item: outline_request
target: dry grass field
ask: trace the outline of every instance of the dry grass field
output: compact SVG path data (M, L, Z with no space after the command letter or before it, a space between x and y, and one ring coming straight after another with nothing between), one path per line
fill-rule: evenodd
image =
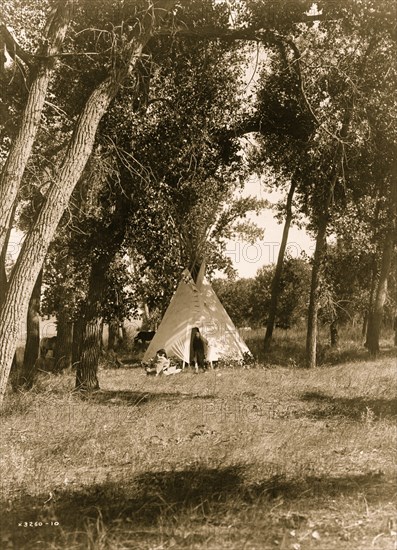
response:
M226 367L198 375L188 372L172 377L147 377L141 368L101 369L100 374L101 391L86 399L73 394L73 372L57 376L43 372L33 392L8 396L2 415L1 462L1 549L63 548L68 549L120 549L158 550L173 549L288 550L393 550L397 549L396 470L396 357L389 340L383 343L383 353L373 361L347 337L339 352L324 351L322 366L311 371L301 368L302 340L282 333L267 363L260 360L252 369ZM256 334L246 337L252 347L259 347Z

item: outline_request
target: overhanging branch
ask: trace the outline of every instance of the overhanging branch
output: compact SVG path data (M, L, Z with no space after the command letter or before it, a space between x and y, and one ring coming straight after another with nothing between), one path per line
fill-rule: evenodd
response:
M0 42L2 49L3 54L2 61L2 65L1 69L4 70L6 59L4 50L6 50L9 56L15 61L17 58L24 62L29 68L33 62L33 57L30 53L25 51L18 43L7 28L5 24L0 24Z

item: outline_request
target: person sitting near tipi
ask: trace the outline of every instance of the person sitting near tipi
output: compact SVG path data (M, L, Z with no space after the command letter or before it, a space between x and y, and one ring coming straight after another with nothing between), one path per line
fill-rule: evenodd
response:
M205 370L205 363L208 346L207 340L202 336L198 327L193 327L191 335L191 362L194 362L195 372L197 373L199 368Z
M146 368L147 375L153 375L158 376L164 371L168 369L170 365L170 361L167 356L165 349L161 349L156 352L156 357L152 360L151 365Z

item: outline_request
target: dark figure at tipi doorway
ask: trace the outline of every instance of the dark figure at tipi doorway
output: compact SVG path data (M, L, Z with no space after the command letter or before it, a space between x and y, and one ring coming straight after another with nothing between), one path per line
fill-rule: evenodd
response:
M208 344L206 339L201 335L199 328L193 327L191 334L190 359L191 363L194 363L195 371L197 373L199 368L204 370L205 368L206 352Z

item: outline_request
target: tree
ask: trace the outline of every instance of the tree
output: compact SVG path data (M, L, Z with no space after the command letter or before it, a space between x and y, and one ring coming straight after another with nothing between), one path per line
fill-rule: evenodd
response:
M42 43L34 57L23 50L8 30L3 22L1 26L2 41L9 56L18 62L22 62L30 68L31 80L28 84L29 92L24 110L20 122L18 131L15 137L0 175L0 192L2 199L0 207L0 251L4 248L8 229L12 222L11 215L23 175L38 131L47 91L54 66L54 58L59 52L65 37L70 18L70 12L73 4L73 0L61 0L56 3L47 20Z
M217 279L213 280L213 286L219 298L235 324L240 327L244 326L257 327L262 326L266 323L271 301L271 293L276 265L267 265L257 271L256 278L231 280ZM306 315L309 288L310 270L310 265L307 259L287 257L281 279L277 313L275 322L283 326L292 326L300 322Z
M275 322L284 326L292 326L306 316L306 311L308 299L308 276L310 271L310 267L308 261L302 258L291 258L287 256L281 277L276 316ZM274 274L277 266L266 266L258 270L255 280L255 285L253 311L257 324L266 324L267 320L267 316L271 308L272 294L272 287L274 279Z
M235 325L240 328L249 326L251 327L256 325L253 315L254 295L255 280L248 278L234 280L222 279L213 279L212 284L213 288Z
M33 385L36 372L36 362L39 356L40 350L40 302L42 279L42 270L41 270L34 285L28 308L26 328L27 335L25 348L22 367L18 375L17 388L30 389Z
M397 221L397 170L395 169L391 176L392 180L390 185L391 189L391 193L389 211L389 224L383 241L381 261L377 286L374 300L372 308L370 312L367 336L367 346L371 355L376 355L379 351L379 341L384 307L387 296L387 289L388 279L392 262L395 245L397 241L396 227Z
M17 262L12 273L5 299L0 312L0 333L4 335L0 347L0 398L3 399L14 352L19 321L25 316L30 295L44 259L47 250L73 190L92 151L97 128L101 119L119 90L123 82L136 64L159 21L166 16L174 2L164 0L153 4L149 2L135 6L135 18L126 29L126 33L119 38L113 35L114 41L109 71L98 85L93 89L80 114L62 160L54 172L45 200L35 223L26 238ZM21 129L10 150L9 156L3 169L0 184L0 190L2 198L2 209L0 214L1 228L1 236L5 235L10 223L9 214L17 194L22 174L21 168L25 167L35 136L39 120L36 113L41 113L50 74L46 66L48 61L58 50L44 50L44 70L38 73L42 76L42 81L36 79L32 84L24 116L21 121ZM58 47L66 32L67 19L64 15L61 25L49 26L55 33L54 40L49 36L47 43ZM4 242L4 236L0 242L2 249ZM42 65L43 61L39 61L39 69Z
M111 299L113 304L109 309L109 287L106 272L116 251L115 245L129 247L136 267L138 253L144 263L143 269L149 268L153 272L158 265L157 286L172 288L167 277L178 274L180 264L190 265L199 248L188 247L192 238L188 234L199 228L205 232L215 220L214 213L222 210L221 191L228 197L228 186L235 186L231 167L226 179L214 174L232 162L222 157L221 143L216 143L209 127L211 104L199 87L205 77L207 93L213 90L212 95L222 94L214 105L216 109L227 104L227 90L219 84L226 82L227 66L223 50L209 57L208 46L197 45L186 47L182 41L178 47L173 46L178 63L191 68L184 85L178 73L164 53L170 45L159 47L154 74L148 73L153 81L145 91L148 97L143 97L136 106L136 93L127 87L114 103L100 125L97 141L102 157L107 149L119 160L119 167L112 175L114 182L106 181L106 185L112 192L103 194L103 205L91 206L93 213L91 226L84 220L79 230L89 237L80 267L85 274L91 273L90 281L82 284L79 276L79 288L86 288L84 302L76 315L82 317L84 322L79 324L79 332L90 329L90 335L81 339L81 358L77 362L77 387L85 390L99 388L96 375L101 316L110 321L115 312L114 295ZM235 201L218 221L223 229L246 211L253 201ZM159 94L174 95L173 108L159 117L157 109L142 108ZM105 239L98 239L106 226L106 208L112 212L111 246ZM204 223L192 215L189 223L178 224L178 219L189 218L190 210L208 216ZM147 274L140 270L139 277L142 287L148 292ZM177 172L182 183L179 189L172 189ZM173 120L185 117L186 124L172 126ZM164 255L175 255L177 260L166 262ZM201 57L207 55L207 66L203 70ZM175 160L176 141L182 145ZM163 291L162 303L168 303L167 295ZM207 175L211 175L211 181L199 181ZM201 242L205 235L200 235L201 248L209 241ZM120 315L125 315L118 302L117 307ZM86 258L92 258L92 265L86 265ZM214 72L214 68L221 60L223 64ZM192 154L199 160L193 165ZM179 97L185 93L183 105ZM86 240L79 237L79 246ZM156 146L161 139L162 149ZM186 96L187 85L191 92ZM117 289L110 287L110 294ZM159 160L152 166L155 157ZM120 238L115 239L116 230ZM124 235L126 227L130 230Z
M373 57L379 35L368 28L366 35L361 12L358 17L353 4L347 6L347 10L352 10L352 18L348 21L344 18L323 25L294 29L288 42L290 46L289 59L294 65L298 74L297 82L302 91L303 101L307 108L309 126L312 130L294 175L301 184L297 190L304 212L310 218L316 237L316 248L313 261L311 297L309 305L307 344L307 366L314 366L316 353L317 320L320 292L320 284L325 256L327 235L330 230L335 205L342 199L347 180L346 175L346 155L351 155L358 142L358 135L362 136L364 115L361 102L357 100L357 95L367 93L365 77L368 78L366 66ZM303 63L300 52L306 47L306 55ZM293 104L289 96L285 96L286 106ZM357 44L355 49L349 50L348 44ZM345 77L348 73L350 80ZM336 6L337 13L340 6Z

